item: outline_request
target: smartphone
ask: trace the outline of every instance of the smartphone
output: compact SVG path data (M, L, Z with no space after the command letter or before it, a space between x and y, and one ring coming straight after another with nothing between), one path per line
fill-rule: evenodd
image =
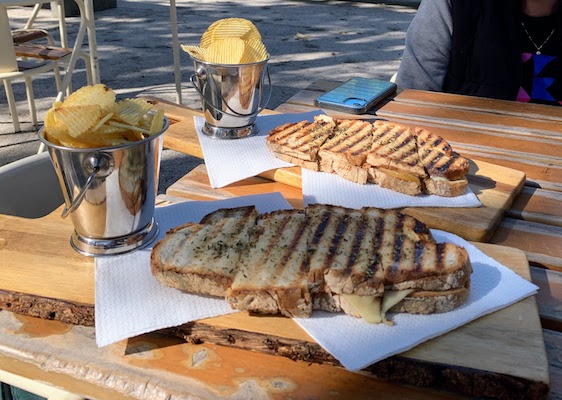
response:
M362 114L372 107L377 103L392 94L397 90L397 86L393 82L375 79L355 77L316 98L314 103L317 107L330 109L349 113Z

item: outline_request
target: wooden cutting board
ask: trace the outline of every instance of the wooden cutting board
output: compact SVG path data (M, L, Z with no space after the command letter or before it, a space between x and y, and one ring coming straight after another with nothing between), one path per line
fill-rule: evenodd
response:
M471 162L470 171L468 177L470 187L482 203L482 207L474 208L443 208L429 207L417 208L411 207L402 209L403 212L411 215L426 223L430 228L440 229L454 233L470 241L488 241L500 222L503 215L510 207L518 193L520 193L525 183L525 174L519 171L481 161ZM300 167L277 169L259 177L251 178L240 181L219 189L210 189L209 179L204 165L200 165L168 188L166 194L174 196L205 199L216 199L239 196L245 194L271 192L280 191L294 207L302 207L302 192L294 189L300 189ZM280 185L281 181L287 185Z
M456 330L367 368L363 373L394 382L452 390L468 396L483 396L500 393L509 399L521 394L543 397L549 385L548 363L535 297L530 297L509 307L479 319ZM94 268L92 259L79 255L68 245L72 229L70 221L60 219L60 209L45 217L33 220L0 215L0 308L23 314L87 325L93 325L94 299ZM322 349L290 319L279 317L251 317L241 313L190 323L164 332L192 342L206 342L282 356L311 363L339 365L337 361ZM481 249L524 277L530 279L529 267L524 253L516 249L486 244L475 244Z

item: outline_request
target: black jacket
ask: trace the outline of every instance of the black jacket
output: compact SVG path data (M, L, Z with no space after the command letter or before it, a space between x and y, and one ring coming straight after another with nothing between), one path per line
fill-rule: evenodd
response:
M452 0L453 35L451 52L448 72L445 78L443 90L447 92L466 94L484 97L511 100L515 99L522 82L521 59L522 49L521 45L523 32L521 26L521 1L515 0ZM558 29L550 42L562 43L562 9L556 15Z
M452 46L448 72L446 76L443 89L447 92L473 95L483 97L513 100L516 96L520 85L520 67L521 51L520 47L521 17L521 2L516 0L452 0L452 13L454 29L452 39Z

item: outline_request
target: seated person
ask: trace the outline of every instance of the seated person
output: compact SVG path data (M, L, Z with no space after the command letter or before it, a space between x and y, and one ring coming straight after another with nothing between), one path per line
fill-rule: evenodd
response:
M562 8L559 0L423 0L407 32L405 51L395 80L399 87L471 95L483 97L562 106Z

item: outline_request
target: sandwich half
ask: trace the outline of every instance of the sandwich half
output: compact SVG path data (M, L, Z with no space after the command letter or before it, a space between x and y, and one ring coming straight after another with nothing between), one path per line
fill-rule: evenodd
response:
M346 313L372 323L387 322L386 312L434 313L450 311L463 303L468 298L472 268L466 249L450 243L436 243L426 225L412 217L393 210L366 208L358 210L326 205L313 205L301 210L283 210L261 215L252 207L219 210L203 218L200 224L187 224L169 231L164 239L156 244L151 255L152 274L163 284L183 291L223 297L236 309L261 314L280 314L290 317L309 317L314 310Z
M358 184L373 183L385 188L409 195L432 194L447 197L459 196L465 192L468 182L466 178L469 168L469 161L454 152L449 144L441 137L428 130L403 124L380 120L373 123L356 119L336 119L323 115L315 117L314 122L303 121L283 125L269 132L266 142L268 147L277 157L310 170L333 173Z

